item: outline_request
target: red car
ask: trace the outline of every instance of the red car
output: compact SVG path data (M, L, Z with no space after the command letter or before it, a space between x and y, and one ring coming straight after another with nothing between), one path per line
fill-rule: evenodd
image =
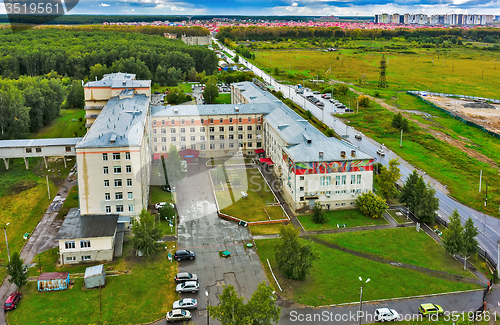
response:
M22 296L20 292L15 292L11 294L10 294L3 306L5 311L16 309L17 305L19 302Z

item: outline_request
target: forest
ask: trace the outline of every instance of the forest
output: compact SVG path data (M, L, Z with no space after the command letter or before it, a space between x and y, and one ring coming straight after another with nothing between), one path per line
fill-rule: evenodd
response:
M18 33L12 33L8 28L0 29L0 139L12 139L25 137L51 122L58 115L61 108L72 107L83 107L84 103L82 81L100 79L104 73L121 72L135 73L137 79L150 79L161 84L176 85L180 81L213 74L217 67L217 59L214 52L205 47L188 46L179 40L170 40L158 35L166 28L142 28L110 26L80 26L73 28L69 27L53 28L46 27L28 30Z

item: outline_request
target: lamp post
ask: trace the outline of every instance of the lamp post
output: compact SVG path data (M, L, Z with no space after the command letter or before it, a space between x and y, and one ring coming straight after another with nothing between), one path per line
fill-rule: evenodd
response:
M9 246L8 243L8 239L6 231L6 226L7 226L11 223L7 223L4 227L4 231L6 243L7 249L8 258L9 262L11 261L10 256Z
M360 305L358 315L358 321L359 325L361 325L362 313L362 302L363 288L363 284L369 283L370 279L369 277L364 283L363 280L360 276L359 279L361 281L360 294Z
M205 291L205 294L207 298L207 325L209 325L209 308L210 304L209 297L209 292L207 291Z
M497 242L497 278L500 279L500 266L499 268L500 264L500 238Z

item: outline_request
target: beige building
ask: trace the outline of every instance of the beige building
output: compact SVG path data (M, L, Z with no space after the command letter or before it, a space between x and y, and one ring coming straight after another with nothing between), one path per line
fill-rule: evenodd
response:
M110 261L114 258L115 242L117 227L118 215L94 215L82 216L77 208L72 208L68 213L56 237L59 248L59 264L72 264L84 262L103 261Z
M104 107L95 121L83 139L76 147L78 173L79 203L81 215L96 214L109 214L114 213L126 216L137 216L143 207L147 207L149 190L151 151L149 108L150 98L144 94L138 94L131 90L124 90L117 96L111 98Z
M184 43L188 45L206 45L211 46L212 44L212 39L210 35L204 36L190 36L182 35L182 37L181 38Z
M112 74L106 74L101 80L89 82L84 85L85 105L84 109L86 110L86 127L89 128L93 123L110 98L117 96L123 91L127 89L133 89L135 94L143 94L151 98L151 80L135 80L135 74L121 73L114 73Z

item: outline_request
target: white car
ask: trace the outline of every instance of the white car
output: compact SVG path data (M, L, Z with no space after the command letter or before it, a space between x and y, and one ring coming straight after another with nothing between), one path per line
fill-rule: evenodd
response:
M192 319L190 318L192 317L190 312L186 310L180 309L175 309L167 313L166 317L166 321L169 322L184 321Z
M399 315L394 309L384 308L380 308L375 310L375 314L374 317L375 321L381 322L390 321L396 321L399 319Z
M355 134L355 138L358 140L362 140L362 135L360 133L356 133L358 134Z
M159 210L167 204L166 202L160 202L156 204L155 207L158 211ZM170 203L171 207L174 208L175 208L175 205L172 203Z
M382 149L378 149L377 152L377 154L383 157L384 155L385 157L385 151Z

